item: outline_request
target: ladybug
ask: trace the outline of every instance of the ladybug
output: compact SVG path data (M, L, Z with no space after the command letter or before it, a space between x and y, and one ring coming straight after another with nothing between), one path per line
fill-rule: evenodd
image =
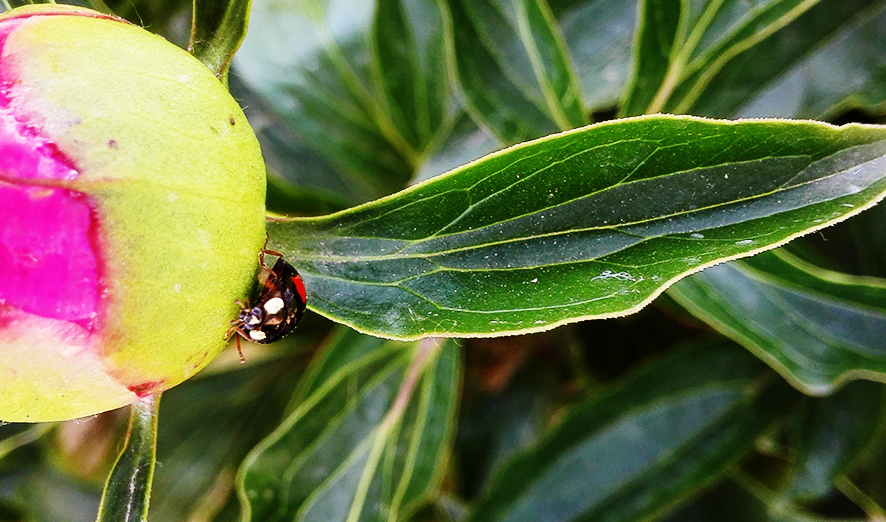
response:
M260 272L258 276L259 290L255 303L236 301L241 308L238 318L230 322L231 326L226 335L227 340L234 334L238 334L237 344L241 362L245 362L240 346L240 337L257 344L266 344L274 342L282 338L294 329L300 321L306 308L307 295L303 281L296 269L284 260L281 253L262 248L259 254ZM264 262L265 254L277 256L275 264L270 269Z

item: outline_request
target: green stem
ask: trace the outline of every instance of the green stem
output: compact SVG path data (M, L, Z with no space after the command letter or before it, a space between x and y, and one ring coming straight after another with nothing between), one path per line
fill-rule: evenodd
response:
M159 395L150 395L132 404L130 422L124 447L110 475L105 487L96 522L146 522L156 458L157 425L159 408Z

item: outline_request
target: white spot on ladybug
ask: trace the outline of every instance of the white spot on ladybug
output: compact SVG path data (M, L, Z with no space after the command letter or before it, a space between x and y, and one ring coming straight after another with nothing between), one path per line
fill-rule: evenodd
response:
M253 326L257 325L261 323L261 319L257 316L255 315L251 315L248 320L246 324L249 326Z
M268 314L272 315L276 314L283 309L284 305L284 301L279 297L274 297L266 302L264 305L264 308Z
M263 332L259 330L253 330L249 332L249 334L250 338L256 341L261 341L265 339L267 335Z

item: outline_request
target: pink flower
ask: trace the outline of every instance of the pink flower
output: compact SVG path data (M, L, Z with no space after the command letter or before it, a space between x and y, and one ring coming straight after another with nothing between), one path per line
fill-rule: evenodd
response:
M229 320L236 316L235 299L246 297L255 279L256 255L264 240L264 168L255 136L236 103L212 73L182 49L123 21L85 9L41 4L0 14L0 397L0 421L45 421L80 417L126 405L140 396L168 389L193 375L223 349Z

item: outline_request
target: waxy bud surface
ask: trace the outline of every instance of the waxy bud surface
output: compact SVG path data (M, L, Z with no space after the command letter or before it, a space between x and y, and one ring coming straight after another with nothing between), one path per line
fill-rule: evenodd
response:
M239 307L233 301L246 297L254 282L258 253L264 241L265 171L257 141L241 110L218 79L198 60L169 42L127 22L86 9L57 5L38 5L0 13L0 398L0 421L48 421L83 417L129 404L141 396L167 389L195 374L225 347L224 336Z

